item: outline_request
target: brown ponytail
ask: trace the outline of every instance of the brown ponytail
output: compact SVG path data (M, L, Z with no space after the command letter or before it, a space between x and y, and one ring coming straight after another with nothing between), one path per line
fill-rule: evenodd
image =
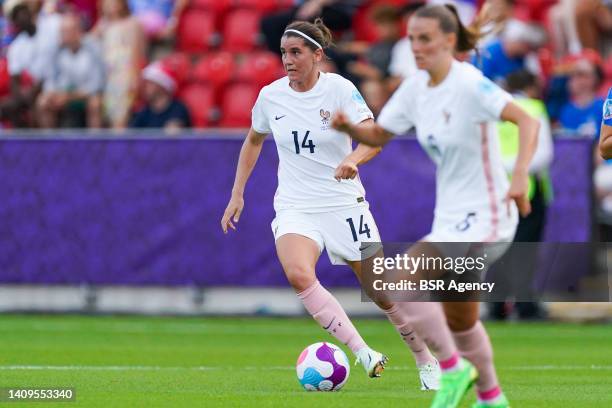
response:
M292 29L302 32L312 38L320 44L323 49L333 45L333 36L329 28L326 26L321 18L316 18L314 22L312 23L304 21L297 21L293 22L286 27L285 30ZM298 37L304 39L304 44L315 51L319 48L317 46L307 39L294 32L286 32L283 36L292 37Z
M439 23L441 30L445 33L455 33L457 37L456 51L461 52L466 52L475 49L478 41L482 35L480 31L481 22L478 17L473 24L469 26L464 26L461 21L457 10L455 6L451 4L443 5L431 5L425 6L417 10L415 14L416 17L436 19Z

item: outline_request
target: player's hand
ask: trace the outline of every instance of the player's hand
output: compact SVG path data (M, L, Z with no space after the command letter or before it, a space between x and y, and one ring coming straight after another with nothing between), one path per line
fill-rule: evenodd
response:
M340 132L349 133L351 127L351 123L348 117L344 112L340 111L336 111L332 119L331 124L332 128Z
M232 195L232 196L226 208L221 221L221 226L224 233L227 234L229 228L236 230L234 223L238 223L240 216L244 206L244 200L242 196Z
M529 182L528 173L522 174L514 174L512 178L511 185L505 198L508 214L510 214L510 209L511 201L515 202L519 210L519 213L524 217L528 215L531 211L531 207L528 195Z
M351 159L347 157L339 164L335 171L334 178L338 181L345 179L353 179L357 176L358 172L358 168L356 163Z

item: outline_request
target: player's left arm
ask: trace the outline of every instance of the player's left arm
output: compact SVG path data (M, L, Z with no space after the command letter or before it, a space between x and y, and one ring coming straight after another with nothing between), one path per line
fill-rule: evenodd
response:
M530 203L528 198L529 172L529 166L536 149L540 124L538 120L534 118L516 104L508 101L501 113L501 120L511 122L518 126L519 130L519 150L513 171L512 179L510 188L506 196L509 211L509 204L511 200L515 201L521 214L525 216L529 214L531 210Z
M355 149L348 155L345 158L336 169L334 177L339 181L342 179L354 179L358 173L358 166L366 163L379 154L382 149L381 147L374 147L359 143ZM373 119L368 118L358 124L357 126L368 126L374 123Z

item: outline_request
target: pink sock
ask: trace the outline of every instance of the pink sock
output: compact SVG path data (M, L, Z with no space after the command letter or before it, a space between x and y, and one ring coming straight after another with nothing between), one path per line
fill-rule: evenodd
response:
M445 360L442 360L438 363L440 363L441 370L444 372L448 372L453 371L459 367L459 365L460 357L458 352L456 352L449 358Z
M494 401L502 395L501 387L497 386L487 391L478 391L478 399L479 401L488 402Z
M405 302L401 303L397 303L399 313L401 314L407 323L411 325L428 347L436 356L440 362L447 360L457 353L457 349L455 345L451 334L446 322L445 316L440 304L435 302Z
M298 293L298 296L302 301L306 309L311 315L326 331L351 349L355 353L362 348L367 346L349 319L342 307L333 295L324 288L317 279L312 285L302 292Z
M454 338L461 355L474 364L479 374L477 382L477 391L487 392L494 389L498 386L498 381L493 362L493 352L490 340L484 327L479 320L471 329L461 332L457 332L453 333Z
M425 343L417 334L410 323L409 324L397 304L393 304L391 308L384 311L390 321L395 327L404 341L408 346L412 352L418 366L434 362L435 358L431 353L429 349Z

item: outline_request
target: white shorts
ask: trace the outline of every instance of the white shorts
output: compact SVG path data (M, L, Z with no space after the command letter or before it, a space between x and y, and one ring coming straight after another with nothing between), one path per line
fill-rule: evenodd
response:
M434 220L432 231L421 240L434 243L465 243L465 246L455 244L451 245L435 245L442 251L445 256L451 256L455 257L462 256L471 249L475 249L474 243L486 243L490 244L483 247L487 253L488 264L491 264L501 257L510 247L514 237L518 223L518 215L516 207L512 206L509 215L506 210L500 212L499 218L494 223L490 218L480 219L477 213L471 213L460 216L455 219Z
M329 212L309 213L287 209L277 212L276 216L271 225L275 240L286 234L292 233L301 235L311 239L316 242L321 253L325 248L332 265L344 264L348 261L362 261L361 244L369 242L380 242L380 236L377 226L369 209L368 203L364 203L358 206ZM375 254L379 246L368 246L364 251L364 259Z

